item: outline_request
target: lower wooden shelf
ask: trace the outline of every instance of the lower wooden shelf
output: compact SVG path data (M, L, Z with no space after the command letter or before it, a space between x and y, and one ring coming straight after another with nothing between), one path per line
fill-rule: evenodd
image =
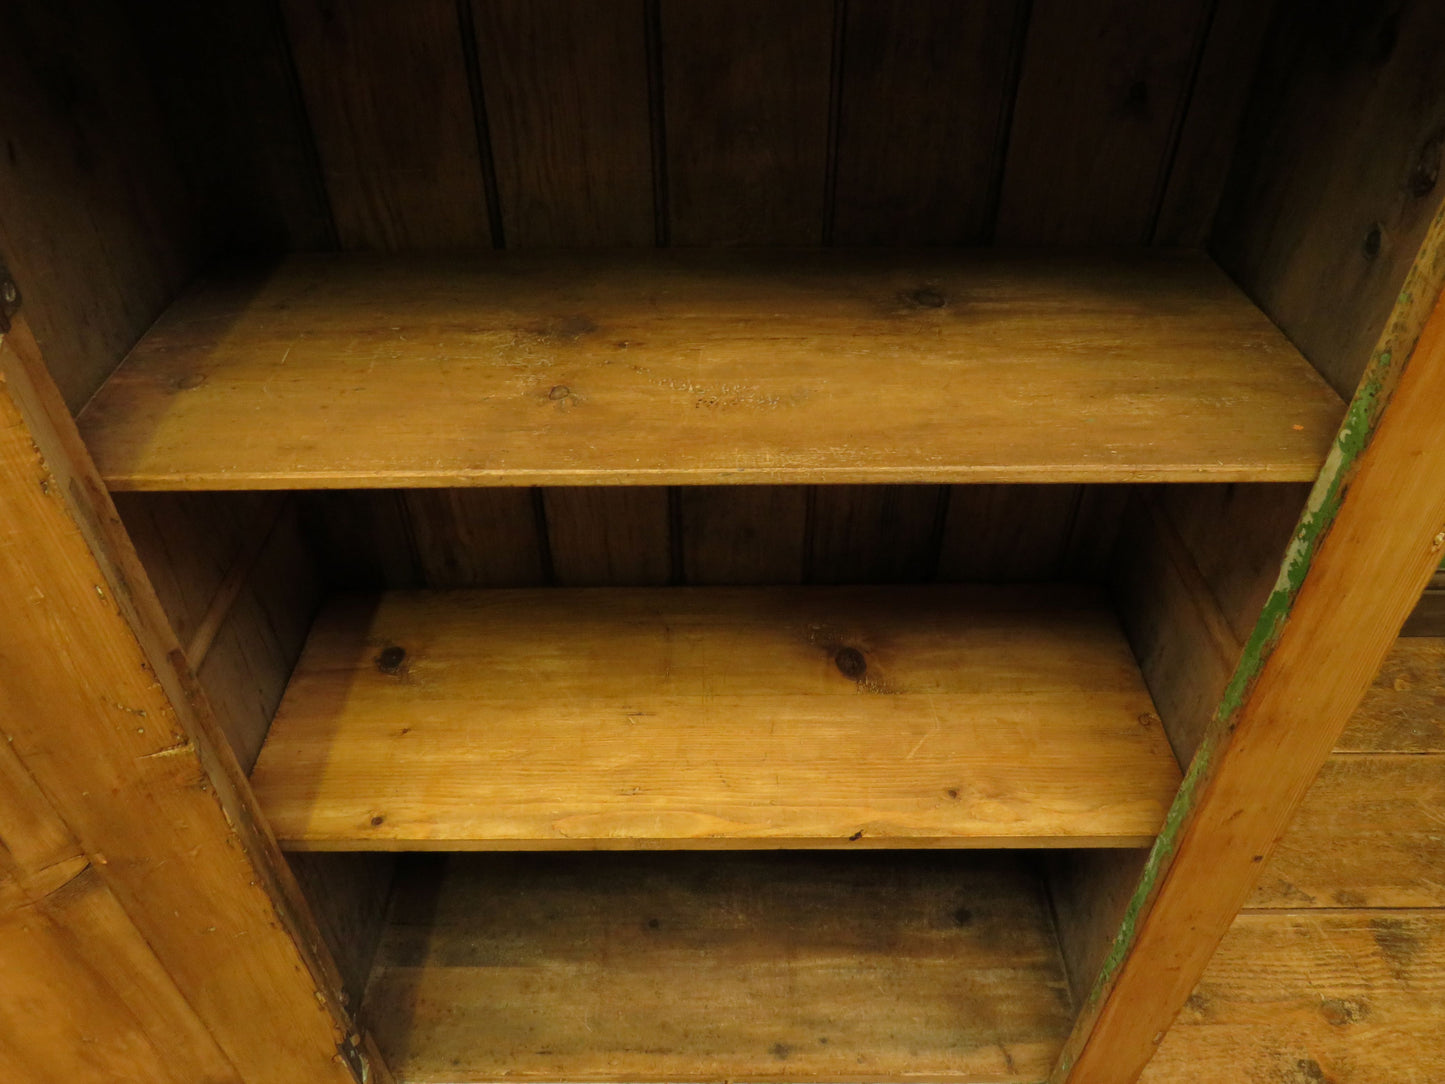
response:
M1048 1075L1074 1015L1043 888L1025 854L918 852L656 855L585 854L412 856L398 871L397 893L361 1013L399 1082L558 1081L1040 1081Z
M252 775L256 797L283 845L294 850L811 847L1064 847L1148 845L1160 828L1181 778L1132 656L1102 598L1091 589L1050 585L833 588L684 588L401 592L334 598L317 621Z

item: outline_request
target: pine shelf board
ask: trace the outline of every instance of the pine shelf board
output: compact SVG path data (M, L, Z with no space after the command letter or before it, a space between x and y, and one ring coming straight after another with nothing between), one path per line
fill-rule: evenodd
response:
M938 587L554 589L384 593L336 596L318 618L252 774L256 797L283 846L294 850L1144 846L1153 841L1180 782L1179 772L1133 658L1111 613L1092 589L1059 585Z
M852 1081L1037 1082L1047 1077L1074 1016L1043 886L1021 855L930 852L677 855L673 854L463 855L410 860L399 872L397 895L362 1007L379 1047L399 1081L456 1084L505 1080L572 1082L848 1082Z
M298 255L264 271L219 273L197 283L159 319L80 416L82 434L112 489L256 489L490 485L1224 481L1310 481L1323 462L1345 406L1280 332L1213 263L1199 254L1150 250L1098 256L953 250L665 251L621 253L498 253L464 256Z

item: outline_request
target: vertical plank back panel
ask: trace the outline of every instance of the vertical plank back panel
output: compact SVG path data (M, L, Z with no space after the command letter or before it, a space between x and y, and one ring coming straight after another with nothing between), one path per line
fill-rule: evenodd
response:
M873 486L818 486L813 489L809 523L806 580L819 584L924 582L932 578L937 563L941 522L946 506L947 486L877 485Z
M559 586L643 586L668 584L673 578L671 507L669 491L664 487L595 488L586 487L564 487L545 490L543 494L554 578Z
M390 0L284 0L293 54L324 170L339 240L344 248L387 250L486 247L491 241L485 186L455 0L418 0L403 5Z
M939 580L996 582L1058 579L1068 574L1073 530L1083 487L1075 485L972 485L952 487L942 536L937 573Z
M848 5L840 68L841 106L837 139L833 242L842 245L895 244L979 244L986 240L992 225L996 188L1026 6L1023 0L992 0L964 4L946 0L852 0Z
M1445 21L1429 0L1380 4L1318 4L1287 0L1271 33L1211 246L1220 261L1345 398L1352 393L1435 211L1445 138L1445 84L1439 59L1445 51Z
M806 533L809 489L802 486L698 486L679 489L680 547L684 582L694 585L799 583L803 580L808 547Z
M1150 0L1035 0L1024 52L995 234L1000 243L1032 245L1142 244L1149 236L1209 6L1205 0L1158 3Z
M798 0L783 5L766 0L662 0L661 35L671 239L674 244L813 245L822 239L828 146L833 10L832 0Z
M1226 183L1249 94L1276 4L1273 0L1217 0L1201 51L1193 84L1152 237L1153 244L1198 248L1206 243Z
M652 168L643 0L578 0L542 5L522 0L471 0L507 247L571 247L587 245L650 245L654 230Z
M549 579L544 538L539 528L535 492L529 489L430 489L404 492L402 503L422 582L430 588L538 586Z

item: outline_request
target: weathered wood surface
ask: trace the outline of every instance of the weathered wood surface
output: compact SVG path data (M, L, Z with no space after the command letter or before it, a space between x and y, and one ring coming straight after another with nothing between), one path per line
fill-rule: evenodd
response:
M84 435L109 485L122 489L777 482L1303 480L1317 473L1344 407L1268 321L1205 258L1181 253L1089 257L854 250L850 252L694 252L437 257L297 256L267 274L212 278L187 294L155 326L82 415Z
M1036 1081L1045 1073L1070 1016L1068 995L1040 884L1026 864L983 855L672 855L462 856L407 870L367 997L377 1040L400 1079L413 1082L548 1081Z
M1148 1084L1426 1084L1445 1078L1445 1044L1439 1040L1445 1025L1445 914L1438 910L1317 912L1305 910L1276 914L1241 914L1141 1079Z
M850 846L1130 846L1150 840L1179 782L1178 772L1118 628L1094 591L1049 588L914 588L688 589L397 593L339 598L320 617L251 779L270 823L286 846L301 849L451 849Z
M244 780L197 688L161 609L22 319L0 343L0 593L12 601L0 626L0 654L13 678L0 683L0 712L6 744L53 808L104 888L109 912L123 914L136 932L130 943L102 933L79 957L152 952L157 967L246 1084L341 1082L354 1079L337 1052L349 1035L349 1019L331 994L340 987L323 949L313 948L314 931L270 837L261 829ZM22 1031L7 1040L20 1045L58 1035ZM117 1070L143 1072L141 1064L120 1062ZM186 1057L207 1055L192 1043ZM227 1079L203 1072L198 1079Z

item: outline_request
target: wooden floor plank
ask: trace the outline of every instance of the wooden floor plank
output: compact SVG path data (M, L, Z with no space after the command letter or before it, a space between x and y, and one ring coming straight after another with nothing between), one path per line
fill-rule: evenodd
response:
M500 253L471 256L302 255L268 272L214 276L191 289L147 334L81 417L85 437L108 484L119 490L574 484L1232 481L1313 479L1343 413L1343 404L1280 333L1206 257L1171 251L1096 257L969 252L679 250L647 253Z
M1445 1078L1445 932L1445 912L1393 911L1255 913L1239 915L1186 1007L1140 1079L1143 1084L1432 1084Z
M1109 609L1090 588L1042 587L657 588L388 593L336 598L318 619L251 780L273 831L291 849L454 849L845 846L1138 846L1155 836L1181 778L1136 666Z
M406 868L363 1011L400 1082L549 1081L1038 1081L1046 1073L1071 1016L1067 987L1039 882L1026 861L993 854L910 854L714 855L469 855Z

